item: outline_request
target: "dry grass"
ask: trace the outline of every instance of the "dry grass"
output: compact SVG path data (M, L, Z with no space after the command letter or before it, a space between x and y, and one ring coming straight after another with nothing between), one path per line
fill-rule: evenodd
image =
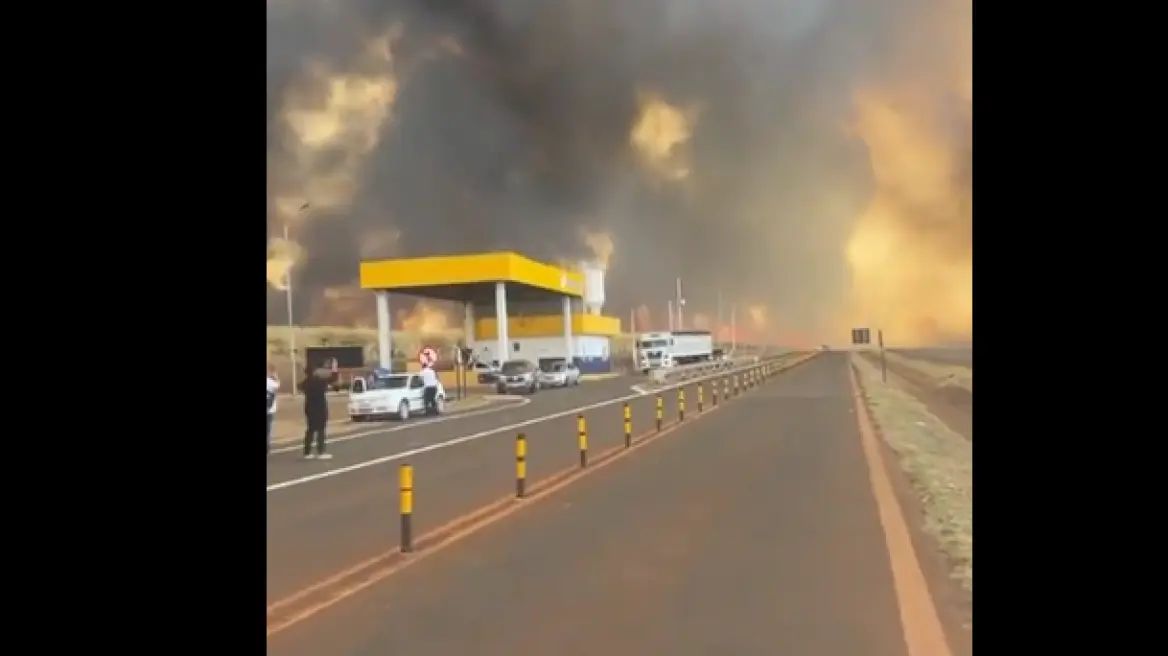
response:
M937 540L953 565L952 577L971 593L973 584L973 520L972 443L951 429L930 413L922 403L907 393L881 383L878 369L862 357L852 356L854 362L864 383L874 420L880 427L884 439L896 454L901 468L908 476L924 507L924 530Z
M908 367L929 377L939 386L955 386L963 388L972 392L973 388L973 372L971 368L958 365L942 364L916 359L892 352L886 352L886 359L891 364L898 364Z

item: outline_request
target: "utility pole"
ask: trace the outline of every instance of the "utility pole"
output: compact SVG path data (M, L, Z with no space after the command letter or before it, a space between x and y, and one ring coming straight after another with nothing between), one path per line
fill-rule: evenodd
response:
M685 300L682 294L682 281L679 276L676 280L676 291L677 313L677 330L683 330L683 307L685 303Z
M287 323L289 334L290 353L292 377L291 388L294 397L297 393L297 374L296 341L294 322L292 274L292 263L289 263L285 273L286 302L287 306ZM283 237L286 244L290 243L288 224L283 226Z
M720 289L717 292L716 316L715 320L714 339L715 342L719 341L722 316L722 293Z
M731 341L731 354L736 351L737 338L736 331L736 305L732 303L730 310L730 319Z

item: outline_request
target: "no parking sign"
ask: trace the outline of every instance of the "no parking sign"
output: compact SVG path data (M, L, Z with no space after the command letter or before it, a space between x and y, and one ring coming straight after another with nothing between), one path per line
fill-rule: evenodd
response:
M419 362L425 367L434 365L438 359L438 355L435 349L428 347L424 347L419 354Z

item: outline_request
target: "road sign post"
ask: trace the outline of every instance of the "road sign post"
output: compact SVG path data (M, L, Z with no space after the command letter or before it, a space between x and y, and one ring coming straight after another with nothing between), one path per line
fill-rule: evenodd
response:
M866 345L870 344L870 328L854 328L852 331L852 341L853 345Z
M882 382L887 384L887 372L883 333L882 329L878 329L877 334L877 343ZM871 341L870 328L852 328L852 341L853 345L870 345Z

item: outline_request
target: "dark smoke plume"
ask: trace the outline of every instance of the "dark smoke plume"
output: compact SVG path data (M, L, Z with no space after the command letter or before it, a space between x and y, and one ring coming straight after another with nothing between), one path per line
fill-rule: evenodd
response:
M691 306L712 314L718 289L729 302L764 305L771 320L793 334L823 336L871 307L856 309L855 288L884 298L886 283L859 285L855 276L880 276L881 266L859 264L858 223L879 202L882 232L899 232L900 249L886 267L904 267L917 253L942 249L943 265L964 266L971 253L968 214L892 190L881 195L881 167L870 130L896 132L889 122L858 121L861 93L921 123L942 152L966 152L953 172L955 193L965 194L972 179L968 104L959 100L953 33L968 27L970 4L951 0L268 0L269 233L276 236L288 221L303 255L294 272L299 306L328 288L352 284L361 256L408 256L513 249L546 262L589 255L581 229L607 233L615 245L608 276L608 312L624 317L641 304L662 314L677 275L683 276ZM669 175L653 168L629 139L651 97L687 113L691 134L673 150L680 162ZM945 302L903 300L890 322L942 332L965 329ZM330 96L341 115L328 132L321 117L289 119L289 112L330 107ZM283 315L282 296L274 290L268 311L277 322ZM312 203L307 213L288 209L299 202Z

